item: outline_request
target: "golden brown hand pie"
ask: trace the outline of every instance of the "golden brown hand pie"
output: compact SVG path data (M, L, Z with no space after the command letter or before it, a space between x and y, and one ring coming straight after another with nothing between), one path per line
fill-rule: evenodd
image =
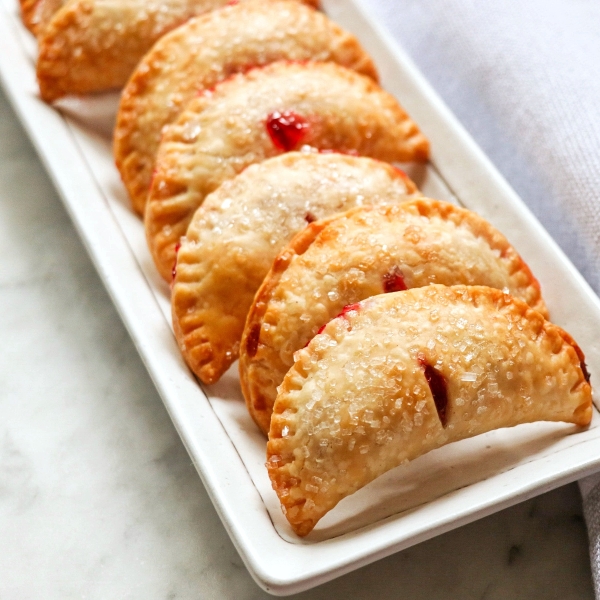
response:
M172 293L172 309L175 334L186 361L203 382L212 383L218 380L236 358L248 310L255 294L278 252L290 238L310 221L368 202L374 204L403 202L416 193L416 188L403 174L389 165L372 159L331 153L325 154L291 152L250 167L212 193L196 213L179 250Z
M274 408L267 451L269 476L288 520L297 535L307 535L321 517L343 499L387 471L440 446L494 429L540 420L564 421L584 426L591 421L591 389L582 354L570 336L521 301L492 288L460 286L448 287L436 285L372 297L362 302L328 324L297 356L281 387Z
M120 87L124 85L142 57L161 36L192 17L227 4L227 0L68 0L64 6L54 14L48 24L39 35L39 53L37 73L42 98L49 102L68 94L85 94Z
M444 202L419 198L399 206L363 207L313 224L297 235L279 255L256 296L249 314L240 349L240 378L249 411L261 429L268 434L272 409L277 393L277 388L292 365L294 353L305 346L318 330L338 314L344 306L378 294L425 286L434 283L448 285L483 285L505 290L547 316L539 285L526 265L506 239L485 220L472 212Z
M205 93L190 102L175 124L167 127L159 149L145 216L147 240L157 268L165 279L169 281L175 256L175 246L184 234L195 211L209 193L251 164L306 145L361 154L388 161L405 161L428 158L428 142L392 96L383 91L370 79L332 63L301 63L277 62L265 67L235 76L216 86L214 92Z
M115 155L117 164L136 211L143 214L162 129L167 124L172 123L199 90L207 89L234 73L281 59L332 61L377 79L375 67L356 39L333 23L323 14L292 0L249 0L195 18L159 40L138 66L122 95L115 133Z

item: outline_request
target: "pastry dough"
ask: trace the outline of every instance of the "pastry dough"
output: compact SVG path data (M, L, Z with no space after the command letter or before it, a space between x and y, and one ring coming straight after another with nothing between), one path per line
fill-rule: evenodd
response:
M311 221L368 202L375 204L403 202L416 193L416 188L403 174L389 165L372 159L342 155L291 152L250 167L209 195L203 205L196 213L179 250L172 293L172 309L175 334L186 361L204 383L214 383L236 359L247 313L255 294L278 252L294 234Z
M301 63L277 62L263 68L237 75L218 85L213 92L205 93L190 102L177 121L166 129L159 151L145 215L147 240L158 270L166 280L170 280L176 245L184 234L195 211L209 193L251 164L304 145L355 152L388 161L426 160L428 153L428 142L392 96L383 91L370 79L332 63Z
M365 207L313 224L296 236L278 257L256 296L249 314L240 351L240 378L249 411L261 429L268 434L271 414L278 387L292 364L295 351L304 347L320 328L339 313L344 306L381 293L425 286L434 283L449 285L483 285L505 290L547 316L539 285L529 269L503 235L476 214L448 203L425 199L420 199L397 206Z
M564 421L585 427L592 418L591 391L582 353L570 336L521 301L492 288L460 286L448 287L436 285L368 298L334 320L302 350L284 380L274 407L267 452L267 469L288 520L297 535L307 535L320 518L344 498L387 471L440 446L494 429L540 420Z
M45 27L49 22L54 14L65 4L66 0L21 0L21 8L23 20L28 29L37 36Z
M186 105L200 90L210 88L233 73L282 59L332 61L362 73L376 80L377 76L373 62L354 37L341 29L320 12L291 0L250 0L209 13L193 19L162 38L142 60L123 92L115 132L115 155L117 165L136 211L143 215L155 159L163 127L174 121Z
M54 14L47 26L40 32L37 74L42 98L49 102L68 94L85 94L123 86L143 56L161 36L192 17L227 4L227 0L67 0L66 4Z
M20 7L22 20L28 29L34 33L34 16L37 4L38 4L39 0L20 0Z

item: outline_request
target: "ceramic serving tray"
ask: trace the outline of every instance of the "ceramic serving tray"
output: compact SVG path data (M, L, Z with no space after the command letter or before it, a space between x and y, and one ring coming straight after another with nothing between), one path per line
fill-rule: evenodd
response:
M493 432L441 448L388 473L337 505L306 539L295 537L283 516L265 470L265 441L248 416L240 392L236 364L216 386L200 386L181 359L171 329L168 286L157 276L145 244L142 222L133 214L112 159L110 138L119 95L111 94L62 102L54 109L39 100L35 78L35 41L19 21L17 0L0 0L0 79L57 188L145 364L225 526L252 576L263 589L281 596L305 590L409 546L576 479L600 467L600 420L596 411L590 428L581 432L566 424L537 423ZM507 236L539 278L553 320L572 334L584 350L593 382L600 370L600 301L559 249L471 139L396 44L372 22L357 0L322 0L324 10L341 25L356 34L377 63L383 86L397 97L431 141L432 158L428 166L408 171L426 195L456 202L482 215Z

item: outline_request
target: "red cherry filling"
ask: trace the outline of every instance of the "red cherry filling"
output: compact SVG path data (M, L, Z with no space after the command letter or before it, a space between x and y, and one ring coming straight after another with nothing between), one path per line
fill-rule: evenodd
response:
M386 273L383 277L383 286L385 293L408 290L404 280L402 272L396 265L390 272Z
M174 281L175 278L177 273L177 256L179 251L181 247L181 242L178 242L175 247L175 260L172 269L172 280Z
M260 334L261 328L261 324L254 324L251 328L248 336L246 342L246 349L248 356L253 357L255 356L257 352Z
M444 428L447 422L447 407L448 401L446 380L443 375L428 363L424 355L419 354L418 358L419 364L423 367L425 376L427 382L434 400L439 419Z
M266 122L267 131L274 145L279 149L285 151L290 151L296 148L304 137L308 128L308 123L303 117L291 111L275 111L268 116Z
M392 165L392 166L397 173L404 179L408 179L408 175L401 169L396 166Z
M334 318L344 317L348 312L353 311L358 311L360 308L360 303L352 303L354 304L349 304L343 307L342 311ZM323 332L326 326L330 321L320 327L315 335L315 337ZM313 338L308 341L304 347L308 346L308 345Z
M317 220L317 218L314 214L309 211L309 212L306 213L305 218L306 222L309 224Z
M338 314L336 318L343 317L349 312L354 311L358 311L360 308L360 303L352 303L354 304L349 304L343 307L342 311Z

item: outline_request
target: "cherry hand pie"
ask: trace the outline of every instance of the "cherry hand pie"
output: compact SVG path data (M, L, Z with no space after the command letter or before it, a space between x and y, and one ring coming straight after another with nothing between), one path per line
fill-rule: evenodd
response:
M192 216L207 194L251 164L306 145L361 154L387 161L425 160L428 155L428 142L392 96L382 90L371 79L333 63L301 63L277 62L265 67L235 76L217 85L213 92L205 93L191 101L175 123L166 128L159 150L145 217L147 240L158 270L169 281L175 258L175 246L185 233Z
M293 362L294 353L305 346L318 330L338 314L344 306L378 294L425 286L434 283L448 285L483 285L505 290L547 316L539 285L527 266L506 239L485 220L472 212L444 202L419 198L398 206L362 207L313 224L296 236L278 257L256 296L249 314L240 351L240 378L249 411L262 430L268 434L272 409L279 386Z
M252 166L208 196L201 208L197 211L178 252L172 295L173 330L188 365L204 383L216 382L237 357L246 316L256 292L278 253L294 234L312 221L363 204L400 203L417 194L414 184L399 171L386 163L367 158L330 153L324 154L291 152Z
M296 362L283 381L273 411L267 453L267 470L287 518L297 535L307 535L322 516L343 499L387 471L440 446L494 429L536 421L564 421L585 427L592 417L591 391L582 353L570 336L523 302L493 288L434 285L375 297L349 307L297 354Z
M250 0L242 3L211 12L191 20L158 41L140 63L123 92L115 132L115 155L117 164L136 211L143 215L155 159L164 126L174 121L186 105L200 90L209 88L234 73L282 59L332 61L377 80L374 64L355 38L338 27L323 14L295 1L287 0Z

